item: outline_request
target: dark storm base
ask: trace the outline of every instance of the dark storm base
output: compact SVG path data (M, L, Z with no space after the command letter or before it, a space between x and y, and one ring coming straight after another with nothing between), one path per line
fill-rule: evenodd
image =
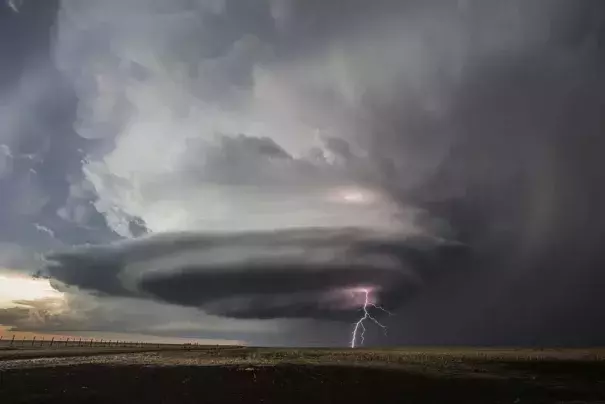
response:
M273 366L199 366L83 365L14 369L1 371L0 402L7 403L270 403L456 403L558 403L605 402L605 384L598 378L605 378L605 362L525 362L501 363L502 375L497 372L457 375L408 371L403 369L386 369L358 366L312 365L280 364Z

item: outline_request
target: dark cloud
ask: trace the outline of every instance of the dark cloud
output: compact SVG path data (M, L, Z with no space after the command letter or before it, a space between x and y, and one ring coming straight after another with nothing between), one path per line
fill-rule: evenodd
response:
M602 151L605 144L600 110L604 107L603 43L604 23L602 9L596 2L587 2L565 15L551 16L551 35L542 42L514 55L505 53L468 69L453 93L455 102L445 115L451 147L434 174L412 191L396 190L402 198L412 198L434 216L443 218L457 234L457 239L471 246L475 256L471 267L481 269L470 277L447 277L447 282L433 288L410 308L410 327L392 336L394 340L429 341L436 343L593 344L605 338L602 313L603 303L597 291L605 282L602 266L605 258L599 246L605 219L599 207L605 200L602 186ZM380 124L393 121L399 134L408 129L409 120L400 121L396 110L378 110ZM405 142L386 135L377 139L387 144L393 155L405 152ZM440 121L425 113L413 117L428 128ZM401 177L395 166L392 178Z
M605 199L602 184L602 151L605 144L602 128L605 51L603 47L605 23L602 4L597 1L578 3L563 1L514 2L434 2L373 2L323 14L314 3L291 2L289 20L309 21L310 38L336 37L346 43L345 31L370 41L373 35L339 17L351 14L370 28L374 17L388 26L389 19L375 16L390 14L395 22L408 21L410 26L385 31L372 53L357 47L360 63L368 63L373 70L358 83L365 88L356 119L360 118L375 165L379 169L378 182L401 202L424 208L429 227L446 223L446 230L474 252L463 275L442 271L443 277L430 285L391 321L390 342L442 343L589 344L604 340L601 289L605 281L600 241L605 223L600 207ZM408 52L405 43L422 36L420 53L414 58L421 66L403 62ZM389 74L388 89L371 85L376 76ZM400 38L396 46L388 45L390 35ZM372 56L385 64L367 62Z
M372 290L373 299L387 305L396 305L411 296L413 291L436 271L442 270L445 261L453 271L464 257L464 247L429 239L405 239L401 237L351 229L333 230L303 229L265 233L247 233L222 235L182 234L156 236L106 247L81 248L71 253L56 254L49 257L48 275L68 285L111 295L147 297L171 303L202 308L208 313L239 318L332 318L349 319L359 308L359 288Z
M236 318L305 318L349 320L358 308L337 291L365 282L381 288L376 297L396 313L385 319L390 331L385 343L587 344L605 341L601 292L605 282L601 241L605 230L602 151L605 147L602 113L605 108L605 16L602 1L386 0L157 1L133 0L106 2L81 0L35 7L32 1L2 16L0 47L16 61L0 71L1 113L7 128L0 136L0 258L14 266L33 267L30 260L14 261L27 252L87 243L96 244L53 255L48 274L62 283L109 296L134 297L202 308L205 312ZM306 333L318 341L333 341L333 333L314 320ZM59 7L52 56L60 71L51 66L48 32ZM377 233L336 230L349 226L380 229ZM106 245L120 237L142 239ZM438 239L456 240L460 245L440 244ZM392 238L385 231L406 235Z
M87 219L75 224L67 215L56 215L67 204L70 182L81 180L82 149L85 145L73 130L73 123L77 101L70 82L53 65L51 51L58 1L50 0L42 3L22 1L16 13L5 5L0 6L0 52L7 61L0 74L0 115L3 125L0 135L0 243L13 246L12 251L1 251L0 266L29 271L38 264L32 265L38 255L50 249L68 245L78 241L101 242L116 238L104 223L104 218L97 212L88 212ZM76 203L69 202L70 208L81 211L89 208L94 196ZM17 255L22 256L20 261L13 258Z

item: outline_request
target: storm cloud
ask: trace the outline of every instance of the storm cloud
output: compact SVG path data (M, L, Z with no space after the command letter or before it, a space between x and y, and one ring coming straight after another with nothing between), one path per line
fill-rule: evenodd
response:
M427 238L403 238L399 235L388 235L356 229L297 229L278 231L220 235L212 234L165 234L108 246L78 248L75 252L54 254L47 258L53 262L47 267L47 275L66 284L106 295L155 299L169 303L201 308L210 314L239 318L306 318L351 320L364 298L363 289L367 289L372 299L388 307L397 305L406 299L447 262L452 271L456 270L456 260L461 261L465 254L465 246Z
M6 8L12 25L38 39L2 40L3 50L17 61L0 73L3 79L0 115L8 123L0 136L0 261L23 272L39 268L42 254L47 262L42 272L71 297L90 293L109 307L124 299L155 307L176 307L250 327L259 319L275 319L281 340L335 341L329 320L350 321L359 313L359 289L368 286L377 302L394 312L383 319L390 333L371 343L589 344L605 341L601 292L605 282L601 242L605 227L602 152L605 148L602 112L605 108L604 14L601 1L396 0L275 0L117 1L65 0L42 9L25 0L17 13ZM286 319L308 319L314 327L288 328ZM34 20L48 32L16 23ZM90 310L83 317L104 320Z

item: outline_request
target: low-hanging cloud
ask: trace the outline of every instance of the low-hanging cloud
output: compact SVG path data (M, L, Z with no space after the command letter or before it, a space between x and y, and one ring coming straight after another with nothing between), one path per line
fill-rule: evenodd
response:
M81 114L76 126L81 137L100 139L108 148L90 152L82 170L98 195L95 205L115 231L127 238L130 218L139 217L151 233L170 231L273 231L294 226L339 228L355 226L411 235L455 239L468 245L473 255L463 265L472 276L451 276L447 264L438 267L441 280L425 283L425 304L420 296L414 326L396 328L392 335L423 335L422 329L435 321L431 336L480 335L474 326L495 306L504 312L502 324L487 328L486 334L507 329L532 330L507 310L519 296L538 313L551 311L554 298L534 290L548 278L555 297L572 274L551 256L576 251L577 238L588 239L582 251L594 257L595 233L585 219L603 197L594 191L591 199L578 188L576 178L593 190L598 157L593 142L602 81L592 25L580 23L595 14L588 3L577 7L566 1L331 1L283 0L221 3L221 7L200 7L208 3L157 2L152 6L133 0L118 3L64 2L57 53L64 70L77 77ZM323 292L282 297L277 287L268 294L221 296L205 288L201 271L191 269L173 277L162 272L137 278L106 278L101 268L78 275L83 281L107 283L109 289L143 292L171 301L183 289L183 302L238 317L255 316L283 316L316 311ZM238 277L227 274L212 281L242 293ZM283 265L305 275L310 267L285 254ZM253 266L241 269L245 280L264 273ZM371 270L379 283L394 272ZM395 282L404 297L409 281ZM330 285L329 271L316 278ZM541 268L562 268L553 273Z
M406 239L401 236L370 232L358 229L296 229L279 231L220 235L214 234L165 234L103 247L84 247L73 252L52 254L46 274L66 284L106 295L154 299L169 303L200 308L210 314L239 318L288 318L347 319L358 310L362 289L369 289L374 300L390 307L399 304L410 296L424 280L447 265L452 271L463 256L464 247L454 243L418 237Z
M34 267L26 261L14 262L21 249L64 251L68 246L95 243L52 255L49 273L77 296L83 288L106 296L104 305L127 298L159 307L167 302L235 318L348 318L355 296L341 291L362 280L382 288L375 296L396 313L388 319L388 343L525 343L535 340L557 343L603 337L600 291L603 287L601 241L603 228L602 139L604 16L601 1L523 0L331 0L158 0L62 0L54 31L52 56L65 81L52 68L41 76L24 74L23 87L25 99L6 91L0 110L8 123L0 147L1 258L5 266ZM330 234L358 234L345 255ZM319 327L330 322L314 321L305 333L325 342L328 337ZM25 2L16 17L24 21L38 3L52 9L51 2ZM28 35L6 35L10 49ZM291 228L302 227L303 240L295 241ZM17 63L0 74L28 70ZM442 239L460 242L456 248Z

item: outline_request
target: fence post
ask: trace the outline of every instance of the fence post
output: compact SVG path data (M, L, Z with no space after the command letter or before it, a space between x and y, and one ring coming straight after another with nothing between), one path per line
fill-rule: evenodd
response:
M52 337L51 341L49 346L52 347L54 342L55 337Z
M35 343L36 339L36 336L34 336L32 340L31 346L33 347Z
M15 335L13 334L11 341L11 342L10 346L12 347L14 345Z
M90 347L94 346L93 345L93 338L91 338L90 343Z

